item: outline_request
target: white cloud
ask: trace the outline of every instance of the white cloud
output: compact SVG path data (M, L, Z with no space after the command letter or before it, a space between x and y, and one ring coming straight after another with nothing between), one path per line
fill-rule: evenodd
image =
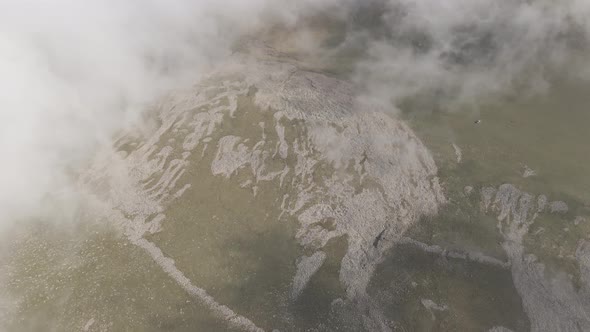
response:
M590 2L585 0L546 1L476 0L321 0L229 0L225 1L203 0L126 0L99 0L77 1L71 0L0 0L0 224L34 208L45 194L68 183L65 169L84 159L96 144L107 140L118 130L136 119L145 106L167 90L196 80L201 73L231 54L231 44L243 34L251 34L273 23L294 24L301 17L330 7L352 14L362 6L382 4L381 29L388 38L378 38L351 28L349 40L367 42L368 57L362 60L354 78L365 90L364 98L397 103L405 97L427 93L437 93L450 100L471 102L509 90L523 81L530 86L543 87L545 72L571 69L577 54L587 54L590 31ZM301 43L310 46L316 45L304 35ZM590 74L586 69L571 72L582 75Z

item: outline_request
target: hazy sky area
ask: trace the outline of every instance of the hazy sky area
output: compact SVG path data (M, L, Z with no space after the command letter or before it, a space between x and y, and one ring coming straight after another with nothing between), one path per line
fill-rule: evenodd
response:
M185 0L116 1L112 0L68 1L5 0L0 2L0 154L3 158L0 173L0 224L7 224L36 210L45 195L68 187L68 173L84 160L97 144L107 143L117 130L134 123L143 110L165 92L195 81L214 66L228 60L232 53L232 45L243 36L251 37L271 26L296 26L301 19L329 9L346 21L346 38L334 48L345 48L356 43L366 45L366 57L358 61L352 80L360 86L361 97L379 101L391 108L403 98L423 94L441 96L441 103L458 103L477 104L481 98L493 98L518 88L530 93L541 93L548 83L545 78L557 71L585 78L590 73L581 66L590 34L590 0L556 1L463 0L303 1L238 0L223 1ZM380 14L363 21L359 8L374 6Z

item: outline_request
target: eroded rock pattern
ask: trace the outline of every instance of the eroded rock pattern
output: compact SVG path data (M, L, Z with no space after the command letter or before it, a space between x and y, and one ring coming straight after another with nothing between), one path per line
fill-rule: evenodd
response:
M155 244L145 239L145 235L159 232L166 227L166 209L187 190L199 190L199 183L186 183L182 175L189 170L196 151L201 150L201 155L214 154L210 169L212 174L232 180L239 174L247 174L249 179L234 185L251 189L254 196L265 182L287 189L280 206L275 206L285 214L295 217L300 225L295 238L303 248L315 251L313 255L301 258L295 275L292 296L296 298L316 271L320 269L326 255L320 250L333 238L346 237L347 250L341 262L340 280L346 291L346 301L352 303L368 329L388 330L379 309L372 305L366 290L375 268L383 259L385 254L419 217L436 214L439 205L445 200L436 176L437 169L426 148L405 124L377 110L356 105L352 87L344 82L284 64L266 64L213 78L205 85L174 94L160 106L157 129L145 138L137 139L130 135L122 137L118 145L119 157L115 159L110 151L98 158L93 167L82 179L83 185L108 188L96 200L96 210L111 220L119 221L129 239L144 250L184 289L209 307L216 316L243 330L259 330L253 322L218 303L202 289L194 285ZM246 116L237 105L240 98L250 98L257 107L246 112L264 112L272 114L273 123L259 123L260 133L257 141L221 129L224 119ZM266 138L271 131L276 140Z
M515 285L523 301L524 307L531 322L531 331L583 331L590 330L590 285L588 277L588 262L590 258L587 240L580 240L575 258L579 266L582 282L581 289L576 289L571 280L565 273L560 273L555 277L550 277L545 271L545 265L532 254L527 254L523 239L530 227L541 213L562 213L568 209L564 202L556 202L548 203L546 196L542 195L535 196L520 190L509 184L504 184L497 188L489 187L482 189L482 208L497 215L498 227L504 238L503 247L510 260L512 274Z

